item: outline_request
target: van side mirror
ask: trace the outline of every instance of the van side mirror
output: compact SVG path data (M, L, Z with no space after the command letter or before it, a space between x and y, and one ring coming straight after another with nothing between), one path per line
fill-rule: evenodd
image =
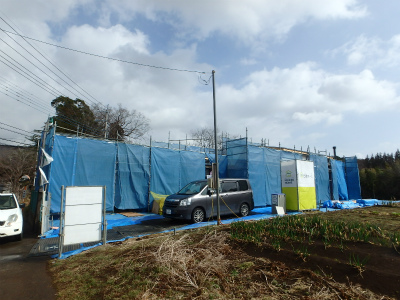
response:
M207 189L207 195L211 197L212 194L210 189Z
M25 203L19 203L19 207L21 208L25 208Z

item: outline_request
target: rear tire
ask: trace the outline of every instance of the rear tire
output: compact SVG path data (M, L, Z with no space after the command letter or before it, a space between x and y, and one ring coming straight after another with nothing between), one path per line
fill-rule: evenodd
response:
M192 222L194 223L198 223L203 222L205 218L205 214L203 209L201 208L195 208L192 213Z
M240 208L239 213L241 217L243 217L248 216L250 211L249 207L247 203L242 203L240 206Z

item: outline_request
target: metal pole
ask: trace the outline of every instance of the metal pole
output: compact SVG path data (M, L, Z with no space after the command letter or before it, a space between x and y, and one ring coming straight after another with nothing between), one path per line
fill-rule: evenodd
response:
M151 190L151 185L152 163L151 164L152 158L152 138L150 135L149 157L149 169L148 167L149 172L148 185L148 194L147 207L147 211L150 212L150 208Z
M64 228L65 224L64 219L65 218L64 211L64 196L65 190L63 185L61 188L61 198L60 215L59 234L58 256L58 260L62 258L63 247L64 239Z
M212 74L213 94L213 104L214 124L214 133L215 153L215 158L216 170L215 174L212 175L215 176L215 177L217 185L216 187L217 207L217 225L221 225L220 213L220 209L219 188L219 175L218 154L217 133L217 126L216 107L216 103L215 82L215 72L216 71L212 70Z
M102 215L103 219L103 230L102 241L103 245L106 245L107 237L107 227L106 210L106 186L103 186L103 211Z

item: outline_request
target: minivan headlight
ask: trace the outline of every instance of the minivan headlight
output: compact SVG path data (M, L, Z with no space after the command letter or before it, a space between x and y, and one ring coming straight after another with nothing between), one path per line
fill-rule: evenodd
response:
M12 225L12 223L16 222L18 220L18 216L17 214L13 214L9 216L6 223L6 227L7 225L8 227Z
M191 200L193 199L189 198L186 198L188 199L184 199L180 201L180 206L187 206L191 204Z

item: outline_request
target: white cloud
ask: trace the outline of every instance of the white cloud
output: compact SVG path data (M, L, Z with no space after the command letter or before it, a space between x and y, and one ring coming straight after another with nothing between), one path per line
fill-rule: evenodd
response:
M332 74L317 68L314 63L302 63L291 69L283 69L277 68L255 72L249 75L241 88L236 88L230 85L224 85L218 88L220 106L224 108L221 114L222 124L230 128L232 132L239 131L241 127L249 126L265 131L264 136L281 135L281 142L283 139L282 134L290 139L290 133L312 125L319 125L330 126L340 124L344 119L344 114L360 114L399 110L400 100L396 92L397 85L387 81L377 80L369 69L357 74ZM274 128L278 128L277 133L270 129L272 123ZM237 123L233 121L238 119L242 120Z
M120 1L108 0L107 5L103 6L103 11L108 11L111 18L113 11L117 11L119 16L125 21L135 17L139 13L144 14L148 19L158 22L162 21L170 23L178 29L180 34L189 35L201 39L208 37L215 32L225 34L246 41L262 40L267 37L284 35L290 31L292 27L309 19L351 19L363 17L367 14L365 7L361 6L357 0L338 0L330 2L322 2L318 0L305 0L301 1L289 0L276 1L272 0L253 0L243 1L239 0L201 1L182 1L178 0L162 1L149 0L133 1Z
M325 111L317 112L314 111L310 112L296 112L292 115L294 120L298 120L306 123L313 124L319 123L323 121L325 121L330 125L337 124L335 123L340 123L342 120L342 115L338 114L333 114L329 112Z
M345 55L347 59L347 63L350 65L362 65L368 68L398 68L400 65L400 35L394 35L388 40L383 40L377 37L368 37L364 35L360 35L356 40L349 42L338 48L332 51L332 54L336 55L341 53Z
M70 27L63 37L62 42L63 45L70 48L97 54L105 56L112 57L124 47L128 47L130 50L140 54L148 54L147 48L149 43L147 35L136 29L133 33L121 25L116 25L108 28L98 27L96 28L89 25L78 26L74 26Z

